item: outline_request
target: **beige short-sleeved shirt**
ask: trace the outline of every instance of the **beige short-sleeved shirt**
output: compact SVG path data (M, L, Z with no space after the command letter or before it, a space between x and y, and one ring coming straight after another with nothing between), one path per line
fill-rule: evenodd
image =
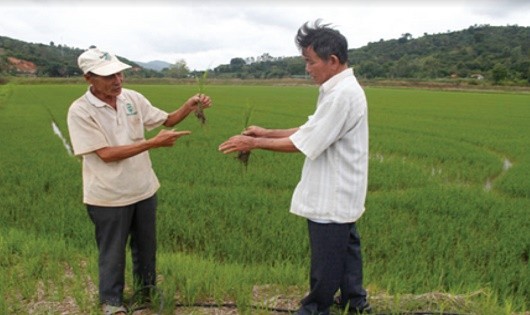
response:
M72 103L68 112L67 123L75 156L83 156L83 202L90 205L111 207L129 205L152 196L160 186L159 182L152 168L148 151L123 160L107 163L100 159L95 151L102 148L130 144L144 140L144 131L153 129L164 123L169 114L152 106L144 96L132 90L124 89L118 97L116 110L93 95L89 89L84 95Z
M301 179L294 192L291 204L291 212L314 221L322 223L347 223L354 222L361 217L365 209L364 205L367 191L368 159L368 120L367 103L364 91L357 81L351 69L346 69L321 85L316 112L290 138L293 143L306 157L303 168Z

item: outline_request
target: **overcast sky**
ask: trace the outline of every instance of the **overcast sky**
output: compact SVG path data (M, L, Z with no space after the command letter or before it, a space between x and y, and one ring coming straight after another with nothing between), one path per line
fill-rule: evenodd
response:
M172 63L184 58L190 70L202 70L229 63L233 57L254 57L267 53L275 57L300 55L294 43L294 36L298 28L305 22L321 18L345 35L351 48L358 48L375 41L400 38L402 34L409 33L415 38L430 34L462 30L474 25L488 24L498 26L514 25L530 26L530 0L455 0L436 1L347 0L324 0L320 1L270 0L202 0L108 1L3 0L0 4L0 35L28 42L47 44L52 42L70 47L84 49L94 45L134 61L148 62L154 60L161 60Z

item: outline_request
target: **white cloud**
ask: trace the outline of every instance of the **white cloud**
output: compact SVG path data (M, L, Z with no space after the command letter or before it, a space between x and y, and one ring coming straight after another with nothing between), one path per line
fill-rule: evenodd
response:
M308 1L302 2L271 0L267 2L229 1L218 2L213 0L169 2L163 1L148 2L140 1L133 2L37 1L14 2L9 0L0 4L0 35L31 42L47 44L51 41L71 47L84 48L95 45L135 61L163 60L172 63L183 58L190 68L199 70L229 62L231 58L257 56L266 53L276 56L293 56L298 54L294 41L296 30L305 22L321 18L332 24L348 38L350 48L357 48L382 39L398 38L405 32L417 37L428 34L460 30L477 24L529 26L530 20L530 6L527 1L517 0L498 2L492 0L476 1L421 2L417 1L394 2L388 1L336 1L326 2Z

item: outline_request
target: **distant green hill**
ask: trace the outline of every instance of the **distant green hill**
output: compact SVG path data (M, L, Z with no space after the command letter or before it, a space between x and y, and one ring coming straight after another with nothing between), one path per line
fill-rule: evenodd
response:
M45 77L64 77L79 76L82 74L77 65L77 58L85 49L73 48L63 45L56 45L51 41L49 45L41 44L29 43L7 37L0 36L0 74L21 75L27 75L26 71L21 71L8 60L9 57L15 58L33 63L36 67L35 75ZM135 67L139 67L136 63L120 56L119 58L125 62Z
M7 59L11 57L30 62L37 66L35 75L39 76L60 77L80 75L80 71L77 66L76 62L77 58L82 51L81 49L70 48L62 45L56 46L52 43L49 45L29 43L7 37L0 36L0 74L10 74L14 75L21 74L26 74L26 72L17 70Z
M364 47L349 50L349 60L359 77L366 79L423 79L427 80L453 77L483 79L497 83L506 81L521 84L530 84L530 27L476 25L464 30L438 34L425 34L417 39L408 34L403 34L401 38L369 43ZM21 75L7 58L12 57L34 63L36 67L35 76L60 77L79 76L80 72L76 63L77 57L83 50L62 45L55 45L52 41L49 45L29 43L0 36L0 74ZM245 59L235 55L230 63L218 66L210 71L209 77L242 78L257 78L261 79L303 76L305 72L304 62L300 56L274 58L265 52L262 57ZM150 69L144 64L140 65L125 58L119 58L138 68L131 75L140 77L171 76L170 72L158 72Z
M530 27L508 26L472 26L465 30L442 34L426 35L414 40L410 34L404 34L401 38L373 43L358 49L350 51L349 56L351 63L356 66L358 74L366 78L441 78L453 76L466 78L473 76L478 77L482 76L494 81L506 79L513 81L523 81L530 82Z
M172 65L169 63L164 61L154 60L156 61L151 61L146 63L142 62L135 62L143 68L158 71L162 71L162 70L170 67Z
M484 79L495 82L507 81L523 84L530 84L530 27L481 25L483 26L472 26L465 30L431 35L427 34L415 39L409 34L403 34L402 38L370 43L364 47L349 50L349 61L358 76L365 79L402 79L407 78L428 80L454 77ZM299 57L289 57L287 58L267 58L263 61L250 63L242 58L234 58L230 65L222 65L213 70L219 75L246 78L263 78L305 75L304 61Z

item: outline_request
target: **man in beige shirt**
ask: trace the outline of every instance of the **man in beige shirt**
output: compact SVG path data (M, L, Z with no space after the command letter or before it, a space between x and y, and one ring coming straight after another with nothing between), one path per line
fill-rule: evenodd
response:
M148 150L155 148L173 146L176 140L182 136L190 134L189 131L162 130L153 138L145 139L144 132L160 126L173 127L197 109L199 102L203 108L211 107L211 99L202 93L191 97L179 108L169 114L155 107L140 93L122 88L123 76L122 71L131 67L111 54L92 47L79 56L78 64L90 86L85 94L73 102L68 112L67 122L74 154L83 158L82 174L83 178L83 201L87 208L89 216L95 226L96 240L99 252L99 298L104 314L126 314L127 310L123 304L123 296L126 243L129 237L133 263L133 273L135 285L141 288L151 288L156 285L156 192L160 186L150 161Z

